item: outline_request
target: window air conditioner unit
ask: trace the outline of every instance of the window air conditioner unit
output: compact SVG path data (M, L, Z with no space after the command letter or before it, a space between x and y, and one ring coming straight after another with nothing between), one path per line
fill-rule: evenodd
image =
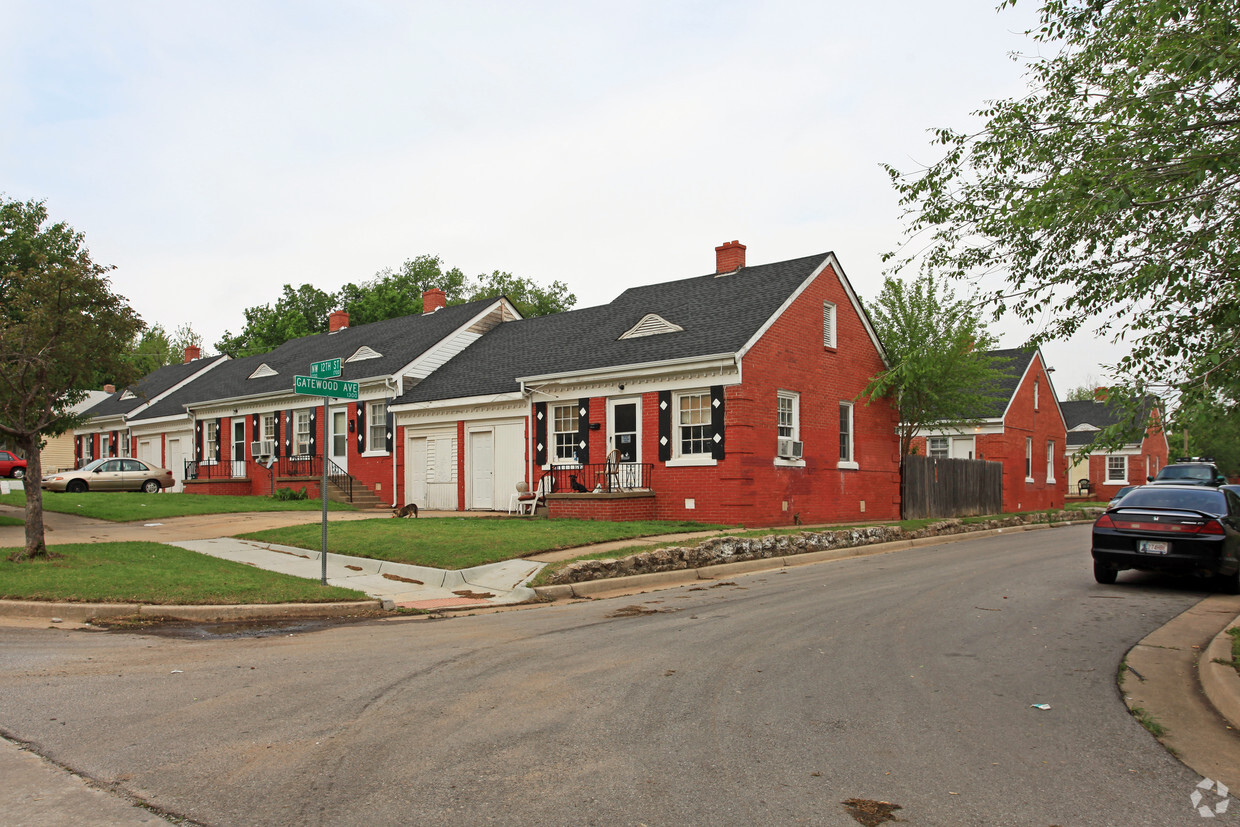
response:
M780 438L777 444L777 456L784 458L789 458L798 459L802 458L803 452L803 442L790 439Z
M274 440L264 440L260 441L251 442L251 455L255 458L272 456L274 453Z

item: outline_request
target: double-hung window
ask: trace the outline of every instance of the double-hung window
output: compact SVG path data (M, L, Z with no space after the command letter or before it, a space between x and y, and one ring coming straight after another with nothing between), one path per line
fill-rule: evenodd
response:
M947 458L950 454L950 441L948 437L929 437L927 440L927 452L928 456L938 458Z
M854 441L853 437L854 423L854 405L849 402L841 402L839 406L840 437L839 442L839 467L857 468L854 456Z
M294 456L310 456L310 410L296 410L294 414Z
M695 392L680 395L678 401L677 445L680 457L697 457L710 456L712 452L710 436L711 430L711 397L709 392Z
M1046 474L1046 481L1052 484L1055 480L1055 465L1054 461L1055 455L1055 442L1052 440L1048 440L1047 445Z
M262 415L261 422L261 435L257 439L264 440L275 440L275 427L276 417L274 413L270 413Z
M100 453L101 457L105 457L110 456L110 435L104 432L100 437L100 444L101 448Z
M216 459L219 442L219 426L217 420L207 420L203 424L204 445L202 455L203 461L207 463L214 463Z
M1025 464L1026 480L1032 482L1032 437L1027 437L1026 441Z
M368 439L368 452L385 452L387 448L387 426L386 421L387 409L385 400L371 402L367 405L368 417L367 435Z
M779 390L777 397L778 436L780 439L799 440L799 394Z
M553 412L554 444L554 460L564 462L572 462L576 460L576 450L578 426L577 406L571 405L554 405Z
M1126 483L1128 479L1127 456L1123 455L1111 455L1107 457L1107 472L1106 481L1109 483Z

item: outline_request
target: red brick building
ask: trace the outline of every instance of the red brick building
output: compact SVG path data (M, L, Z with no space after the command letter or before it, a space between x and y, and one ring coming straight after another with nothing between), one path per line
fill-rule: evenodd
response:
M1120 423L1122 412L1106 401L1105 389L1099 388L1095 400L1060 402L1068 428L1069 491L1076 492L1082 490L1081 480L1087 480L1094 498L1108 500L1122 486L1143 484L1169 462L1169 445L1161 426L1161 407L1156 397L1147 398L1138 418L1147 425L1142 432L1139 424L1135 429L1139 438L1134 438L1117 448L1090 449L1100 430ZM1075 456L1087 449L1088 453L1079 459Z
M1067 427L1040 351L1035 348L989 351L1004 374L996 395L987 409L978 412L978 423L972 426L932 429L912 441L912 451L935 456L995 461L1003 464L1003 506L1005 512L1030 511L1063 507L1067 488L1067 466L1065 456Z
M681 519L762 525L896 518L900 508L895 412L884 402L854 401L884 364L881 346L834 253L747 267L744 245L732 241L716 248L715 273L629 289L607 305L523 320L504 297L445 308L442 291L427 291L424 314L351 328L344 314L333 314L331 333L290 341L270 353L223 362L204 376L124 419L131 439L193 445L185 464L187 492L265 494L278 487L304 488L316 496L325 457L332 480L329 493L359 502L408 503L439 510L507 510L520 481L545 492L551 516ZM311 362L341 358L344 379L360 383L360 401L333 404L325 422L320 398L293 394L293 376L309 374Z

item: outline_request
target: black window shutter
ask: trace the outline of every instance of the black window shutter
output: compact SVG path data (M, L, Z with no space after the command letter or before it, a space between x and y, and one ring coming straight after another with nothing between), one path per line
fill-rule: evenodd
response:
M394 449L394 414L390 409L386 413L385 421L386 433L385 448L388 453L392 453Z
M273 413L273 425L274 431L272 435L274 452L274 457L279 457L282 455L281 448L281 413L277 411Z
M355 422L357 449L357 453L360 454L364 452L366 447L365 442L365 436L366 428L364 414L365 411L363 402L359 401L356 403L355 416Z
M214 447L214 454L213 459L217 461L217 462L221 460L221 448L223 440L222 419L217 418L216 423L216 428L217 440Z
M710 389L711 403L712 457L716 460L723 460L725 456L725 411L724 388L720 386L712 386Z
M578 402L578 428L576 450L578 463L585 464L590 463L589 441L590 437L589 406L590 398L580 398Z
M535 446L534 461L537 466L547 465L547 403L539 402L534 404L534 426Z
M202 421L195 421L195 459L200 462L203 460L203 425Z
M253 414L251 418L251 441L259 441L261 438L261 419L259 414Z
M110 446L111 456L115 457L118 456L118 431L111 431Z
M659 391L658 396L658 428L659 436L658 457L661 462L668 462L672 457L673 440L672 423L672 393L668 391Z
M75 464L79 464L82 456L82 436L75 436L75 460L80 461Z
M310 408L310 423L309 446L309 452L311 456L317 456L318 435L317 427L319 407Z
M285 454L290 457L295 455L295 424L294 413L291 409L285 412L286 420L285 439Z

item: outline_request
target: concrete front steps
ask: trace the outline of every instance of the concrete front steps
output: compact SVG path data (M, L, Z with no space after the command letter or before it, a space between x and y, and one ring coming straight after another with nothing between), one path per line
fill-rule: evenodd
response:
M385 508L391 509L391 501L382 499L359 481L354 478L352 504L360 510ZM350 502L348 496L334 485L329 483L327 488L329 500L344 503Z

